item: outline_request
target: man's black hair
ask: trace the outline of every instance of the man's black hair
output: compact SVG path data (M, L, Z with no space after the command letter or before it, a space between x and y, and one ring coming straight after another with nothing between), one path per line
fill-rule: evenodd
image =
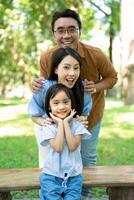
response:
M64 9L66 10L60 11L55 12L52 18L51 26L52 28L52 32L54 32L54 25L56 20L58 20L58 19L63 17L64 19L64 17L67 18L72 18L76 20L78 24L79 28L80 31L82 28L82 26L80 18L78 13L73 10L69 9Z

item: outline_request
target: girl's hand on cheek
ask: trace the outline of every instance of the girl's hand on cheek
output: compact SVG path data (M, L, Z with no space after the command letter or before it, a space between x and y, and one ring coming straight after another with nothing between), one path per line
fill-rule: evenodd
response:
M50 115L54 122L55 123L57 124L63 120L55 116L51 113L50 114Z
M76 112L73 108L73 111L72 109L70 115L65 118L64 121L68 121L69 122L73 117L76 113Z

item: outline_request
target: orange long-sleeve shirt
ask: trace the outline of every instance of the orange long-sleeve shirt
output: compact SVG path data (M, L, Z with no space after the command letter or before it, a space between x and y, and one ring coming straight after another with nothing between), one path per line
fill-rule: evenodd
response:
M98 48L92 46L86 45L80 42L79 41L78 47L78 51L82 59L81 76L82 80L86 79L90 81L95 81L93 82L97 83L101 81L105 88L108 89L112 88L113 86L117 81L117 73L114 68L111 62L110 61L102 51ZM104 90L101 90L96 93L92 95L93 101L93 106L91 112L89 117L88 115L88 120L89 128L91 128L95 125L100 121L103 115L104 107L105 103L104 98ZM40 60L40 75L46 78L48 78L49 72L50 72L51 60L52 53L59 47L57 45L50 50L42 54Z

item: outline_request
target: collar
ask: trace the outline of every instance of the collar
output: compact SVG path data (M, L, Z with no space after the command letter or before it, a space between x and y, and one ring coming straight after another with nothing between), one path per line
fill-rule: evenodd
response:
M77 47L78 52L80 55L80 56L84 58L85 56L83 48L83 45L80 41L78 44L78 49Z
M83 43L82 42L78 42L78 45L77 50L81 57L85 58L85 54L83 48ZM59 48L57 44L56 46L53 47L56 49L58 49Z

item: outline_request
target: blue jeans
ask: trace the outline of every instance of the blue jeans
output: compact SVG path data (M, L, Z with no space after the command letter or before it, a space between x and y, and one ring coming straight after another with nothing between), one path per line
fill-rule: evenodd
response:
M43 173L40 176L40 184L41 188L40 193L40 200L62 200L62 198L65 200L79 200L81 199L82 181L83 179L81 175L76 176L72 177L69 177L65 182L64 179L50 175Z
M97 147L99 135L100 130L101 122L100 122L96 124L93 128L89 130L91 132L92 136L89 140L82 140L81 145L81 152L83 165L84 167L88 166L92 166L96 165L97 157L97 149L96 149ZM82 195L85 196L89 196L90 188L83 188L82 191Z

